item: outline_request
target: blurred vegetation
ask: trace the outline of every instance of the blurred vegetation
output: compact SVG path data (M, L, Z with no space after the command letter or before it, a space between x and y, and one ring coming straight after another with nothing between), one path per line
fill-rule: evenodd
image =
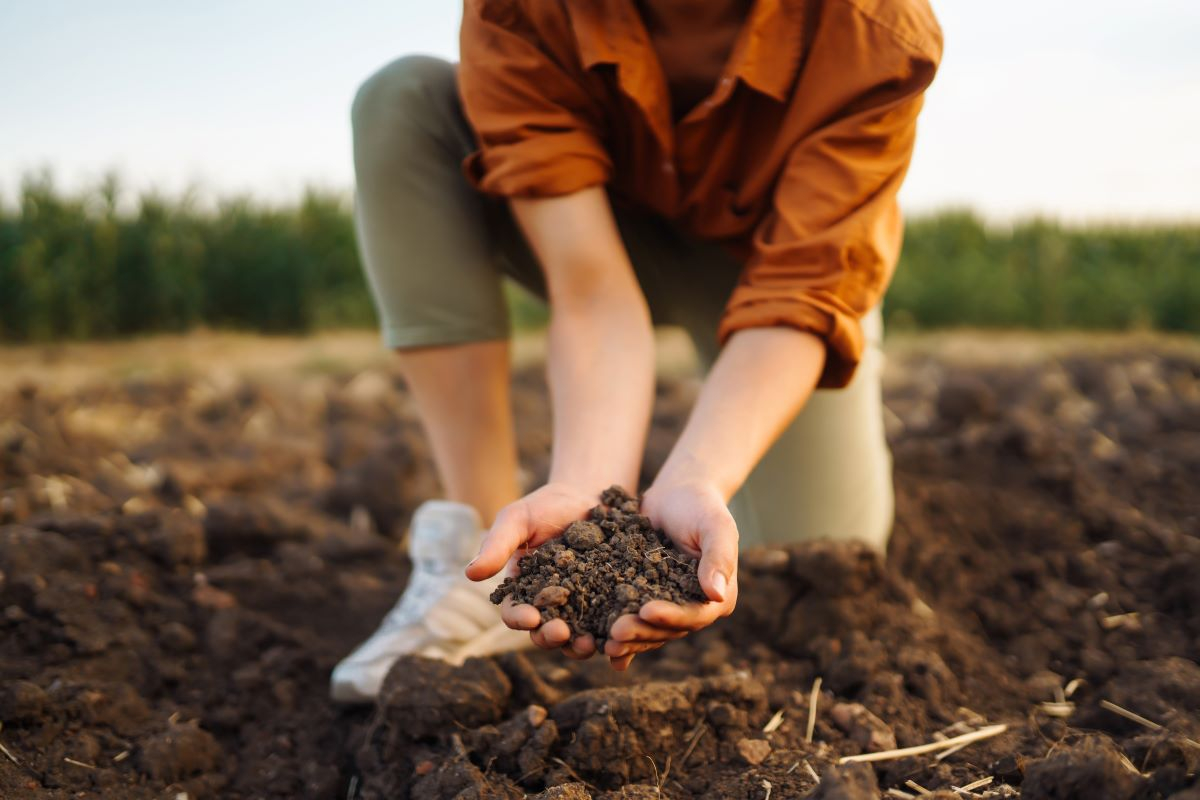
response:
M890 322L925 328L960 326L1047 329L1121 330L1136 329L1200 332L1200 224L1119 225L1115 224L1070 226L1046 219L1026 220L1007 227L988 226L970 211L951 211L908 221L902 257L884 305Z
M228 200L208 209L191 197L168 198L150 193L128 202L114 177L83 193L61 193L46 173L25 178L15 205L0 205L0 341L18 342L115 337L204 326L284 333L374 325L374 312L358 262L348 203L334 194L309 191L296 206L274 207L247 199ZM968 211L951 211L909 221L904 252L885 306L890 325L913 328L960 326L1049 329L1152 329L1200 332L1200 225L1070 226L1047 220L1029 220L1007 227L990 226ZM542 325L546 312L538 301L512 288L508 295L515 327Z

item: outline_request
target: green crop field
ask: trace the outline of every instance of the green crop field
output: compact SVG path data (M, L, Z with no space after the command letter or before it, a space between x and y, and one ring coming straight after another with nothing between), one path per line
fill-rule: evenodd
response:
M14 202L0 206L0 342L108 338L205 326L266 332L295 332L374 325L374 313L359 266L349 205L339 195L310 191L294 205L274 206L247 199L230 199L208 208L185 197L123 197L114 178L84 192L64 193L45 175L26 177ZM889 325L908 328L971 327L1062 329L1200 331L1200 224L1069 226L1046 220L1030 220L1003 227L987 225L969 211L953 211L910 219L903 255L885 305ZM540 325L546 314L537 302L514 290L509 296L515 326Z

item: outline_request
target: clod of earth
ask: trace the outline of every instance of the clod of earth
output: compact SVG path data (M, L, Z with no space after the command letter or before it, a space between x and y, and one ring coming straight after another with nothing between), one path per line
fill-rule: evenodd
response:
M567 601L570 595L570 591L561 586L547 586L540 591L534 599L533 605L540 609L556 607L564 605Z
M736 746L738 754L748 764L752 766L756 766L764 762L771 752L770 744L766 741L761 739L751 739L747 738L739 741Z
M836 726L861 748L863 752L871 753L895 749L897 745L895 735L889 725L862 705L857 703L836 703L830 711L830 715Z
M519 560L520 575L507 578L490 596L497 605L510 595L516 603L531 604L540 610L543 623L558 618L568 623L574 636L592 634L601 648L612 626L620 616L637 612L644 603L657 599L678 603L706 601L697 576L697 561L676 550L662 531L655 529L649 519L641 514L637 500L615 485L601 494L601 504L590 511L589 519L570 523L560 539L551 540Z

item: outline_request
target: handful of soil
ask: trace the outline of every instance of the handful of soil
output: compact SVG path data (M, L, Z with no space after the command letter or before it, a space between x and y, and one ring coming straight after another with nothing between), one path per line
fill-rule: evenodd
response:
M574 636L589 634L595 637L597 649L602 649L613 624L622 614L636 614L643 604L656 599L679 603L707 600L697 577L697 561L676 550L664 533L654 528L649 519L640 514L638 501L616 485L601 493L601 505L592 509L587 520L570 523L561 537L548 541L519 560L519 576L506 578L491 595L492 602L498 604L511 595L516 603L532 604L539 609L543 623L558 618L567 622Z

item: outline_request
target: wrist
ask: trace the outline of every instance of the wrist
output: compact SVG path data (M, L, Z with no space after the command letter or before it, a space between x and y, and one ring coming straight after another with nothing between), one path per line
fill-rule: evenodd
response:
M552 467L547 480L547 485L552 485L591 498L594 506L602 492L614 484L633 492L635 488L609 471L602 473L585 470L573 470L567 467L561 468Z
M726 504L736 489L729 480L723 477L713 465L695 454L674 452L668 459L656 477L648 493L657 489L661 491L685 486L704 493L714 493Z

